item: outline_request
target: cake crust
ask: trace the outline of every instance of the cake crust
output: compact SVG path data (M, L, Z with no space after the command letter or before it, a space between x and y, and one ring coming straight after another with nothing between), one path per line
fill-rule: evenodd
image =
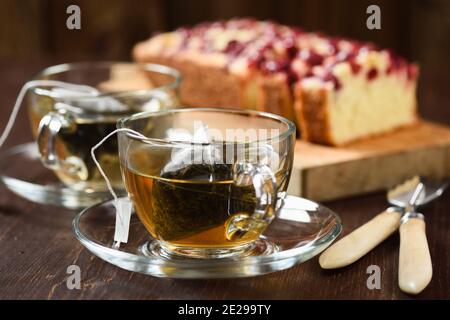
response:
M325 88L321 88L317 90L304 91L301 86L297 85L295 88L295 111L297 123L299 125L302 139L308 141L312 141L323 144L335 144L332 139L330 133L329 117L327 111L328 101L327 103L328 96Z

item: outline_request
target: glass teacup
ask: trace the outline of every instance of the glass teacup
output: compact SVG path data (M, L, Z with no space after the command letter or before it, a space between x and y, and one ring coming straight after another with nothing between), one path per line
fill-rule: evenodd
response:
M56 87L45 86L34 88L28 96L28 110L32 130L37 140L42 162L47 167L53 170L59 179L71 188L88 192L106 190L104 181L90 156L90 150L100 139L115 129L118 118L144 111L158 111L172 108L178 105L178 91L181 78L177 71L165 66L153 64L140 64L117 62L91 62L83 63L64 64L50 67L41 72L35 79L42 80L54 80L74 84L87 85L99 91L93 96L81 96L76 92ZM118 189L123 188L117 152L117 139L108 139L98 151L98 159L109 177L113 186Z
M193 257L226 257L241 253L251 247L273 219L287 188L292 167L295 141L295 125L287 119L271 114L247 110L219 109L177 109L159 112L138 114L119 120L118 129L128 129L119 133L119 156L125 186L139 218L147 230L165 252Z

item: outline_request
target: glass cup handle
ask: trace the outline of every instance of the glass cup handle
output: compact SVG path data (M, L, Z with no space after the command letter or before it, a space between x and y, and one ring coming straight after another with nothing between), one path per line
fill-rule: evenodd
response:
M244 186L252 184L255 190L256 200L255 212L251 215L245 214L235 214L228 223L227 230L227 236L229 240L243 239L244 238L255 239L261 234L274 218L277 210L277 184L275 176L272 171L267 165L261 164L254 164L242 161L235 164L233 174L234 183L238 186Z
M40 120L37 141L42 163L46 167L53 170L60 170L69 174L77 174L80 169L80 165L75 162L70 160L76 157L70 157L64 160L59 158L56 151L56 139L59 133L63 130L74 130L76 125L74 121L66 113L58 112L49 112Z

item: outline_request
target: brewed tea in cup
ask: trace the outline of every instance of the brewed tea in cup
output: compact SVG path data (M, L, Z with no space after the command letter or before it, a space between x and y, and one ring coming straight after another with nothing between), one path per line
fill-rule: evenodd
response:
M169 253L198 257L228 257L249 249L273 219L280 200L287 188L292 167L295 138L295 125L288 120L275 115L247 110L217 109L176 109L160 112L139 114L119 120L117 127L130 129L137 133L119 131L119 157L125 186L139 218L152 237L160 242L161 247Z

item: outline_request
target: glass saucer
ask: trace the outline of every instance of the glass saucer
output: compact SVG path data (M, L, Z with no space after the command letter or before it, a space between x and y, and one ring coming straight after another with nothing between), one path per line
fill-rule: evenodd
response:
M91 205L110 199L111 195L107 191L95 192L91 192L77 191L69 188L59 181L52 171L44 167L41 162L36 142L28 142L30 143L21 144L0 153L0 184L20 196L26 199L40 204L61 206L72 209L84 208ZM126 193L122 191L122 196Z
M283 207L277 217L251 249L241 255L228 258L212 259L189 258L162 254L157 241L151 238L135 214L132 214L128 243L122 245L118 248L113 247L113 239L115 223L115 210L112 200L85 209L76 216L73 222L73 228L77 238L91 252L105 261L127 270L147 274L158 277L181 278L232 278L256 276L286 269L305 261L320 253L334 241L341 231L342 227L339 216L326 207L299 197L287 196Z

